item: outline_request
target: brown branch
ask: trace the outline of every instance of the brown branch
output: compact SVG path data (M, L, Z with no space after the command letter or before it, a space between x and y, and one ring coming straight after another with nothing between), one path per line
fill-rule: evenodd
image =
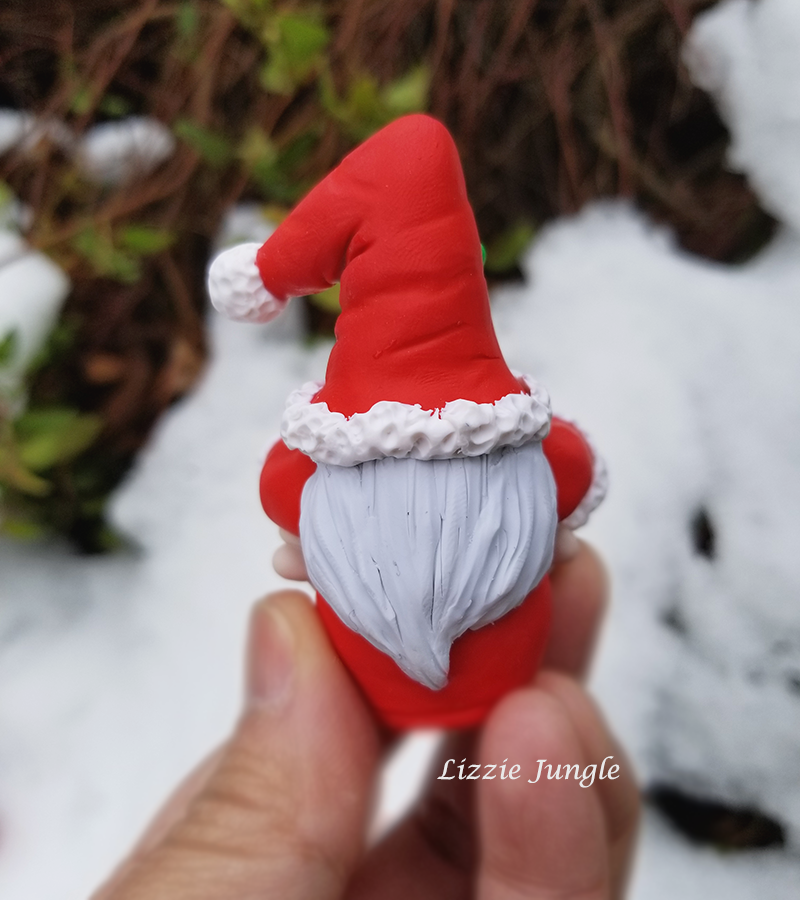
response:
M631 196L634 191L632 160L632 150L630 136L631 129L627 107L625 83L622 68L613 34L598 5L597 0L584 0L597 46L599 65L606 91L616 144L616 157L618 161L618 171L619 193L625 196Z

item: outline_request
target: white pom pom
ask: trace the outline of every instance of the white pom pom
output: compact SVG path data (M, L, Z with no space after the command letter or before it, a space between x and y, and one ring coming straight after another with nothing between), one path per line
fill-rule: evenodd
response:
M285 303L274 297L265 287L255 262L256 254L260 247L258 243L245 243L224 251L213 260L208 273L208 289L212 305L225 316L236 321L256 323L264 323L273 319L284 309Z

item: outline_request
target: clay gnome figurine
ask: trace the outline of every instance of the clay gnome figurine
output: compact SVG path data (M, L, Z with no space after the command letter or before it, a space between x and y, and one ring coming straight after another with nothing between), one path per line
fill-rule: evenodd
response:
M466 727L478 724L503 694L529 681L540 663L548 636L551 603L549 580L557 523L578 527L602 498L605 472L580 430L552 417L547 392L531 378L513 373L504 361L492 325L481 247L455 144L443 124L421 114L393 121L352 152L298 204L264 245L242 244L217 256L208 275L213 306L237 321L264 322L274 318L292 297L316 293L340 282L341 311L324 383L306 384L288 397L280 441L270 450L261 475L261 500L268 517L299 539L309 579L317 591L317 608L335 648L379 716L389 727Z

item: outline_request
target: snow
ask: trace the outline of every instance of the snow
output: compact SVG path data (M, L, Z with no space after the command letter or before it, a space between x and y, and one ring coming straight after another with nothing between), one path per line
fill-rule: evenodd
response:
M251 200L237 204L230 209L223 219L215 245L216 252L238 244L253 242L260 244L266 241L275 229L276 223L268 216L268 208Z
M260 330L215 320L216 361L199 391L164 423L130 483L117 498L115 516L137 546L126 553L103 559L79 559L57 546L22 549L17 545L0 544L2 607L0 671L0 804L3 838L0 871L0 896L19 898L82 898L126 848L174 783L229 730L237 710L243 637L248 610L255 597L284 583L271 571L270 560L279 537L260 511L256 488L263 445L275 437L284 395L312 362L292 344L276 344ZM264 392L245 389L249 383L275 386ZM45 858L48 866L31 863Z
M600 203L545 230L524 263L529 284L499 291L494 301L498 336L510 364L547 384L557 411L579 421L608 458L611 493L585 531L607 557L614 581L614 599L592 681L610 720L629 748L642 779L757 808L785 824L788 849L726 854L688 844L651 811L647 816L631 893L633 899L795 897L800 873L800 741L800 616L792 602L800 591L800 521L800 361L795 339L800 330L800 210L798 97L800 14L791 0L727 1L698 20L686 50L692 70L719 97L735 138L732 156L786 225L768 249L747 265L728 267L692 258L678 249L671 236L624 203ZM211 318L213 360L198 390L167 416L115 501L114 516L136 546L112 558L75 558L60 546L0 546L0 895L21 900L79 900L118 860L173 784L225 734L236 714L244 627L252 599L283 583L269 565L280 538L259 510L256 485L263 450L277 436L284 399L297 385L322 375L329 345L303 346L298 339L298 304L267 326L247 326ZM422 734L402 749L387 780L381 822L400 812L418 784L436 737ZM693 549L690 524L700 508L706 509L716 535L716 557L708 560Z
M11 109L0 109L0 155L16 147L27 153L33 153L41 142L46 140L66 151L72 148L74 137L70 129L64 124L52 118L40 118L28 112Z
M3 109L0 112L0 153L4 153L16 146L20 143L26 131L28 124L32 117L28 116L15 110Z
M0 232L7 231L17 231L25 232L31 226L33 219L33 213L29 206L20 202L4 185L0 185Z
M0 391L13 392L17 386L22 372L41 347L55 324L62 305L70 290L69 280L62 270L45 255L31 250L23 239L13 232L0 228L0 340L10 333L15 333L15 345L13 357L0 370Z
M705 900L750 900L761 897L771 900L797 900L797 886L800 882L800 860L774 850L734 853L701 849L676 834L654 813L647 811L630 893L633 900L672 900L676 898L701 898Z
M175 153L176 139L168 127L152 117L131 116L123 119L101 123L90 128L82 138L77 148L76 162L86 176L96 182L115 185L136 176L142 177L166 161Z
M4 267L24 255L27 251L27 245L21 236L11 229L0 229L0 267Z
M49 118L42 118L25 111L10 109L0 109L0 155L15 148L26 154L34 154L40 142L46 139L72 157L85 178L101 184L116 185L131 178L144 176L169 159L175 152L177 142L170 129L158 120L148 116L131 116L94 125L78 138L66 124Z
M800 586L800 561L793 549L800 539L796 510L800 504L800 359L794 343L800 330L800 245L788 231L751 265L735 268L701 262L677 252L660 233L624 205L598 205L545 233L526 263L535 288L503 291L496 306L504 347L513 364L535 357L540 378L603 449L612 477L610 495L586 530L608 558L616 581L615 601L594 683L607 711L632 751L645 781L673 784L689 793L762 810L784 823L796 848L800 845L800 743L800 703L795 682L800 668L800 621L793 603ZM700 508L706 508L716 533L717 557L712 561L694 552L690 522ZM682 621L685 635L665 626L668 617ZM562 338L569 322L569 358ZM526 335L534 336L536 350L528 350Z
M800 144L800 66L797 59L800 42L800 4L795 0L728 0L709 11L697 21L684 48L684 57L694 81L715 96L732 135L729 157L731 168L748 174L764 205L778 218L796 230L800 230L800 167L797 163L797 151Z

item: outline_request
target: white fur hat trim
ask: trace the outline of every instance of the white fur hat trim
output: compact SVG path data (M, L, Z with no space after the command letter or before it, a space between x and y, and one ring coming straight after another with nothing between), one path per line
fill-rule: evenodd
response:
M460 399L449 402L440 410L424 410L420 406L391 401L379 401L366 412L347 417L329 409L326 403L311 401L323 384L316 382L308 382L289 396L283 418L281 434L288 448L300 450L318 463L341 466L352 466L371 460L388 457L426 460L480 456L502 447L519 447L529 442L542 440L549 431L551 415L550 399L546 389L527 376L522 377L531 394L515 393L506 395L493 403L481 403Z

